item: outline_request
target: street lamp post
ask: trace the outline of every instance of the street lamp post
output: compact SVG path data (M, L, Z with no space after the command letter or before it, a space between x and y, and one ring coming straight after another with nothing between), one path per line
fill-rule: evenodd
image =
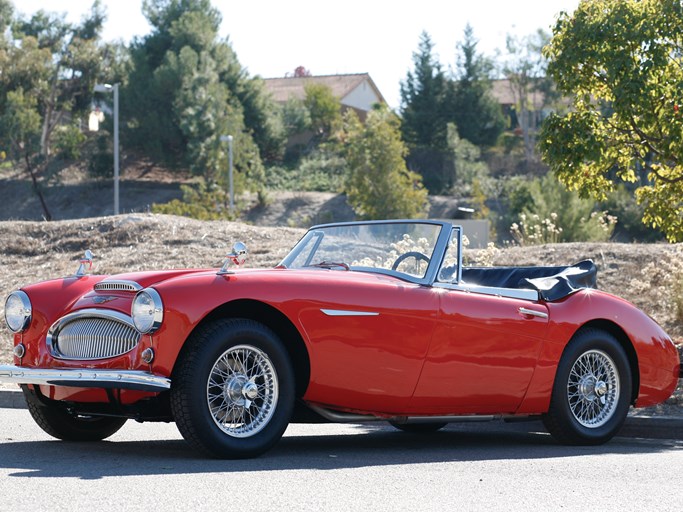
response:
M111 85L109 84L96 84L94 88L94 92L113 92L114 112L114 211L115 215L119 215L119 131L119 83Z
M226 136L221 136L220 139L221 142L228 142L228 152L229 162L228 166L229 188L229 196L230 200L229 207L230 214L232 215L234 211L234 199L233 176L233 135L228 135Z

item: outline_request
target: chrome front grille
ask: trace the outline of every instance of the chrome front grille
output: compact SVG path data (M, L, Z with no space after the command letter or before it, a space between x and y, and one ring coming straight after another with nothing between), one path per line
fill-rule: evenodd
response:
M130 317L114 311L91 309L75 312L62 318L52 326L47 337L47 343L54 357L62 359L87 360L110 358L122 355L134 349L140 340L140 333L134 328Z

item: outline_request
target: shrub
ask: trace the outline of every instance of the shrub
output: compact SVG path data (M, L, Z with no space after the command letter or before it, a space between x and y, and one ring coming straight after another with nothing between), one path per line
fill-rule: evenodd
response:
M346 161L340 156L331 151L324 149L319 149L302 159L297 168L275 167L266 168L266 187L275 190L296 190L301 191L338 192L342 191L346 173Z
M542 178L526 182L522 181L513 182L513 190L508 192L510 218L514 219L510 229L513 239L523 245L562 242L589 241L606 241L611 238L617 218L605 211L599 211L594 201L580 198L576 192L570 191L555 179L554 175L550 174Z
M88 172L91 177L97 179L110 179L113 175L113 163L114 159L113 154L109 149L109 145L111 138L108 132L99 133L95 141L95 149L90 157L88 164Z
M61 126L56 129L54 135L54 147L59 158L65 160L76 160L80 159L83 146L87 139L78 126L72 125Z
M227 195L225 191L216 187L207 187L203 182L193 186L185 185L181 185L181 189L183 193L182 200L176 199L164 204L152 204L152 212L155 213L184 216L200 220L233 220L235 215L231 214L227 206L228 202Z

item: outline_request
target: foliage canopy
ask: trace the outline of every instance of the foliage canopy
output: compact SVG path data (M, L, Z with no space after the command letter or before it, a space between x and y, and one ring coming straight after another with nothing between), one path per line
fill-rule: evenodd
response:
M683 16L680 2L676 0L583 0L572 15L564 14L558 19L552 40L543 52L549 60L548 70L563 93L573 95L574 111L562 116L553 115L544 123L540 143L543 158L570 189L577 190L583 195L603 199L618 180L636 183L636 197L644 206L643 222L661 228L671 242L683 240Z

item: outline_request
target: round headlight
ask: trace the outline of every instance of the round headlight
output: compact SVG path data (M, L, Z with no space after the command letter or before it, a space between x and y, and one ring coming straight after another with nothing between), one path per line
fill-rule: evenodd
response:
M32 316L32 307L29 298L25 292L21 291L15 291L9 295L5 303L5 318L7 325L12 332L21 332L28 328L30 324Z
M163 305L159 294L153 288L148 288L137 293L132 305L132 309L131 314L133 322L137 330L142 333L151 333L157 330L161 325L163 318Z

